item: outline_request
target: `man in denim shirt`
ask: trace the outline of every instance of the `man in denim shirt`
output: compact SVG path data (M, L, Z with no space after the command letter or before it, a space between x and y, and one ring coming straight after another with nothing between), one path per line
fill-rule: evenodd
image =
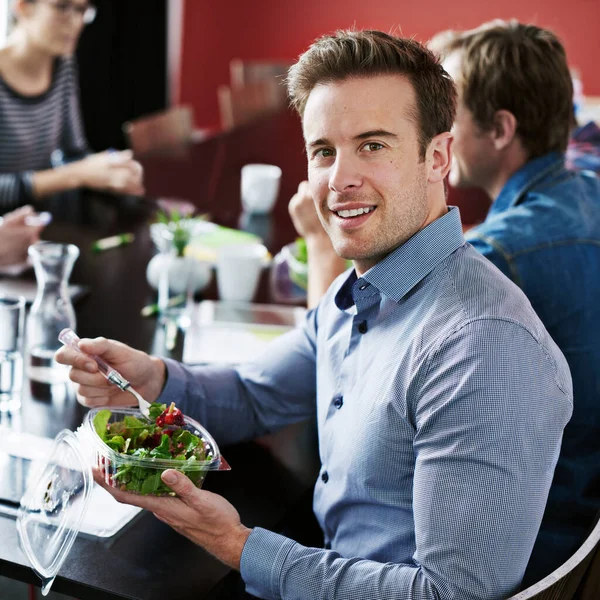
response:
M106 339L81 341L81 350L105 357L149 400L175 400L186 414L197 417L222 445L257 436L316 414L322 467L314 492L314 511L324 534L325 548L310 548L269 530L242 526L238 512L222 497L196 487L178 471L166 470L161 478L180 498L145 498L109 487L117 499L144 507L241 573L250 594L268 599L429 600L503 600L518 589L540 524L565 425L572 411L572 392L568 365L521 290L464 241L458 209L446 207L444 181L450 167L451 129L456 101L455 86L432 54L415 41L372 31L349 31L319 39L289 72L290 97L302 118L311 192L320 218L338 254L353 261L354 268L339 277L302 326L274 341L260 357L239 367L188 367L167 359L158 359ZM94 363L67 348L56 359L73 367L70 375L83 402L90 405L131 403L130 395L109 387Z
M600 506L600 180L590 171L575 172L565 168L565 153L573 120L572 85L564 49L554 34L544 29L512 22L494 21L468 32L440 34L431 42L445 56L444 65L457 84L459 99L454 129L454 161L450 173L451 185L482 187L493 202L485 221L468 232L465 238L523 290L570 365L574 387L574 412L565 434L542 526L529 565L526 579L531 582L551 572L572 555L585 538Z

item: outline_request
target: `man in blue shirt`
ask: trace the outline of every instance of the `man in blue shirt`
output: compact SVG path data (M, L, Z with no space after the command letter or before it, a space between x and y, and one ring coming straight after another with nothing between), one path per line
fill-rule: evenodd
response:
M308 548L271 531L244 528L235 509L220 496L197 489L182 474L167 470L162 477L180 498L142 498L111 488L116 498L145 507L233 568L239 568L249 593L264 598L307 599L325 598L433 600L441 598L501 600L517 590L538 531L566 423L572 411L572 390L567 363L522 292L463 240L458 210L446 207L444 181L451 164L451 133L456 97L455 86L432 54L415 41L376 32L350 31L327 36L314 43L289 72L289 94L302 119L307 151L310 189L319 217L338 254L353 261L354 268L337 278L303 326L273 342L260 358L238 368L190 368L169 360L152 357L104 339L82 341L79 348L113 363L148 400L175 399L184 412L199 419L222 444L254 437L316 414L322 467L314 492L314 510L324 534L325 548ZM57 361L71 365L80 400L88 405L131 404L128 395L108 386L92 361L66 348L57 353Z
M600 180L590 171L575 172L565 168L565 154L573 121L573 85L563 46L552 32L533 26L495 20L472 31L441 34L432 42L445 56L444 65L457 84L459 95L453 142L454 161L449 178L452 185L481 187L493 201L485 222L469 231L465 239L521 288L569 363L574 387L574 412L565 434L540 533L528 567L527 582L537 581L567 560L584 541L600 507L600 276Z

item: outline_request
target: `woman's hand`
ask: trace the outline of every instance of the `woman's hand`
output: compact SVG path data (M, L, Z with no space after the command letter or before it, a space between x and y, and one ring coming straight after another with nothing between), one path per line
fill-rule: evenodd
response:
M91 155L67 166L75 174L79 181L79 186L86 187L122 194L143 195L145 191L143 184L143 169L139 162L133 160L133 154L131 150L116 152L107 151Z
M43 225L31 226L25 224L26 217L36 215L31 206L26 206L5 215L1 218L0 229L0 266L24 263L27 259L27 251L29 246L39 240L40 234L44 227Z

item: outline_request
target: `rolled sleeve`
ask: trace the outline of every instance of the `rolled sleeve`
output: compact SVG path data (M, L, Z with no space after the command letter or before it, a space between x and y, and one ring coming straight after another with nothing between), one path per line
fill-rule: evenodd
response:
M16 173L0 173L0 214L4 214L33 201L33 172L27 171Z

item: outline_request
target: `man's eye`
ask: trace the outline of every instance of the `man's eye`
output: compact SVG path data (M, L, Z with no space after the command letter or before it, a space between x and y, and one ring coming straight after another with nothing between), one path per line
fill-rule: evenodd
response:
M316 157L330 157L334 155L333 150L332 150L328 148L322 148L318 150L314 153L315 158Z
M369 152L373 152L379 150L380 150L384 147L383 144L375 142L369 142L362 148L365 150Z

